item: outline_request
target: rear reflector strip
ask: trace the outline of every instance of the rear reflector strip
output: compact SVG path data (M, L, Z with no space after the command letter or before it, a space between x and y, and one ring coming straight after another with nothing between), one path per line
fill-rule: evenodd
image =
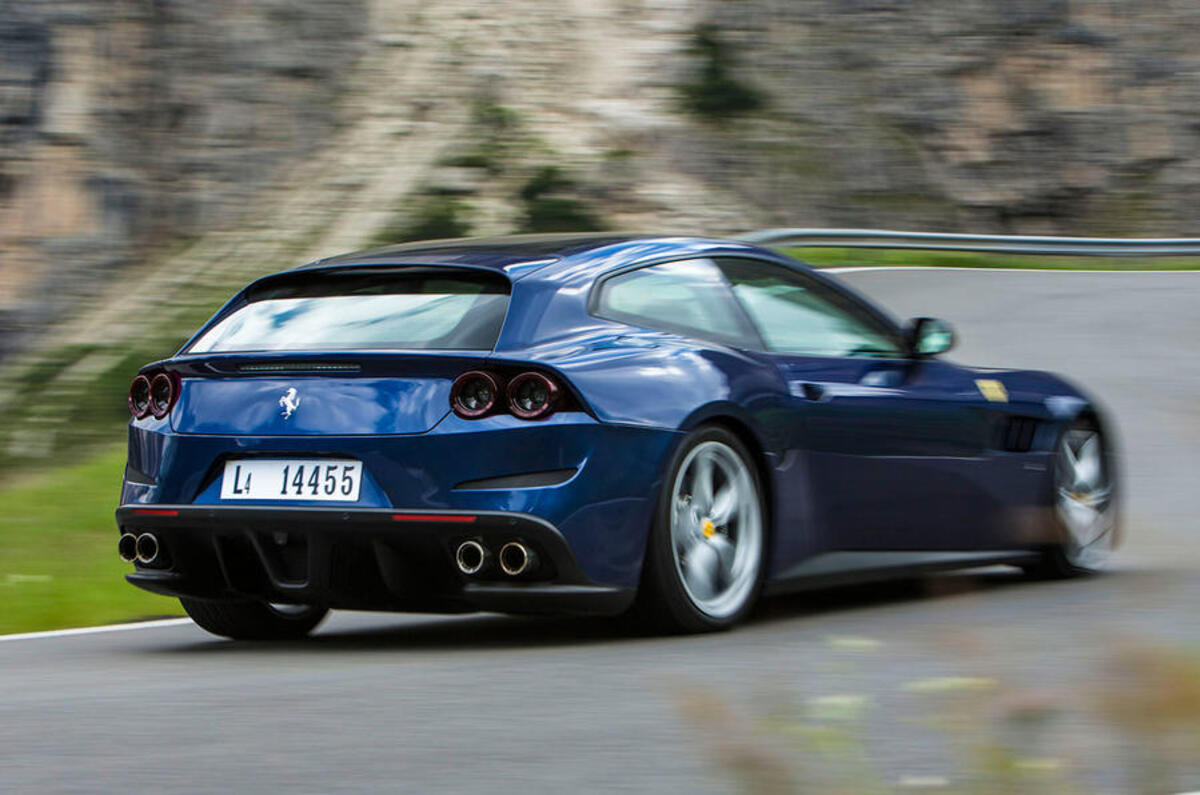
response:
M362 369L360 365L351 363L317 363L297 362L293 363L255 363L238 365L239 372L248 373L288 373L311 372L358 372Z
M432 522L473 523L478 518L474 515L444 514L393 514L391 518L395 521Z
M134 509L132 514L142 516L163 516L174 517L179 515L179 510L163 509Z

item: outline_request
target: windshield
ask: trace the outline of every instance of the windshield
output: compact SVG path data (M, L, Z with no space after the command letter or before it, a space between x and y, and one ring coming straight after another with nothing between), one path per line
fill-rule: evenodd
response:
M507 308L510 287L504 277L443 269L365 269L289 274L254 286L246 295L248 302L214 325L190 346L189 353L347 349L491 350L496 343Z

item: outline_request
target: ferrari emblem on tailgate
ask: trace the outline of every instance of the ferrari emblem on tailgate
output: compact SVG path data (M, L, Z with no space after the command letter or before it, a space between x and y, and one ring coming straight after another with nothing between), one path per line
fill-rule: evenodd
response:
M295 388L289 388L287 392L279 399L278 404L283 410L281 413L284 419L288 419L298 407L300 403L300 399Z
M1006 388L1000 381L987 379L979 379L975 381L977 387L986 400L993 402L1008 402L1009 398Z

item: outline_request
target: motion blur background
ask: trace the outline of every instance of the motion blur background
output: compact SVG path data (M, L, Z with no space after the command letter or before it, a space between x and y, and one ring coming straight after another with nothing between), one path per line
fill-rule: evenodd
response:
M450 0L434 3L399 0L5 0L0 6L0 356L9 361L23 349L114 341L162 300L177 300L191 278L222 291L250 275L373 242L415 237L608 227L725 234L766 226L851 226L981 232L1156 235L1195 231L1200 183L1200 6L1186 0L958 0L951 2L896 0ZM102 324L83 321L99 304L114 308ZM107 367L88 357L89 372Z
M121 581L112 516L123 459L126 387L139 365L170 354L230 293L255 276L327 255L380 243L437 237L609 228L724 235L770 226L826 226L974 232L1136 236L1196 234L1200 217L1200 5L1190 0L102 0L0 0L0 633L88 624L171 612L173 603L135 591ZM1162 673L1127 714L1165 714L1181 692L1192 700L1180 720L1194 731L1200 710L1200 677L1188 659L1154 653L1137 667ZM737 775L771 789L774 767L715 740ZM683 700L689 721L717 726L733 718L708 695ZM845 699L824 704L835 723L864 705ZM1190 259L1118 265L1194 268ZM991 680L966 680L947 688L974 692ZM846 648L870 651L873 640L851 640ZM1014 264L956 257L950 264Z

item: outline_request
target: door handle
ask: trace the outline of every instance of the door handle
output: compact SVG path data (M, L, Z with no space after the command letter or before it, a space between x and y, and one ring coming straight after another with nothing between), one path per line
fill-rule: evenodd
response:
M818 402L824 398L826 391L824 387L819 384L809 382L805 382L800 385L802 394L805 399L814 402Z

